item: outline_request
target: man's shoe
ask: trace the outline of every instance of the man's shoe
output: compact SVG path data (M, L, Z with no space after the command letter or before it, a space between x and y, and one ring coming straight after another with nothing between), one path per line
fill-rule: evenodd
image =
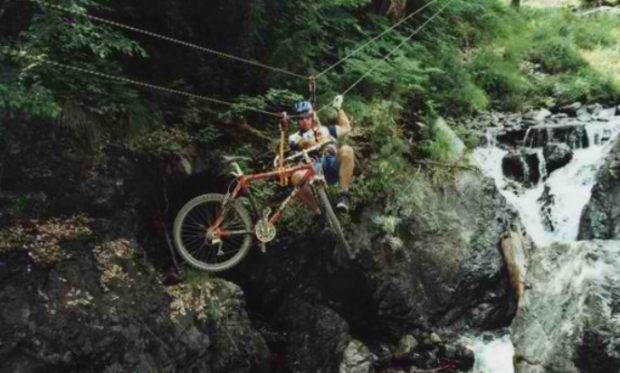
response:
M348 192L342 192L339 197L336 205L336 209L341 213L346 213L349 211L348 196Z

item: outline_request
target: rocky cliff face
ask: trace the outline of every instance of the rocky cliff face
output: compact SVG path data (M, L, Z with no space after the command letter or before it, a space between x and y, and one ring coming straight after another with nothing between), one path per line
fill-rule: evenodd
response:
M523 306L519 310L511 327L513 340L516 346L516 362L519 373L563 372L568 373L611 373L620 371L620 320L618 311L620 307L620 278L617 270L620 265L620 241L587 241L570 244L556 244L534 251L531 257Z
M49 123L7 123L9 139L1 163L0 227L0 372L259 372L268 370L268 351L264 340L252 326L246 312L245 297L238 286L222 280L212 280L164 287L159 258L171 258L162 234L165 230L164 212L172 209L163 184L166 180L160 163L155 160L139 159L127 148L81 146L71 131L49 128Z
M611 151L597 175L597 182L594 187L592 193L592 197L582 213L579 231L579 240L600 239L620 239L620 138L618 138L615 143Z
M252 311L277 315L268 321L283 335L289 371L332 371L334 354L342 366L350 366L345 363L347 346L363 346L354 360L363 365L372 359L378 367L399 366L423 368L448 368L447 361L453 361L462 369L468 369L473 362L472 355L455 342L459 332L506 327L516 311L516 302L499 245L502 235L517 221L492 181L474 172L462 172L453 184L438 191L420 177L405 183L399 193L383 205L367 206L355 218L349 239L357 254L354 260L347 259L334 244L336 238L320 233L315 240L307 240L269 248L266 255L252 255L229 275L247 292ZM372 372L367 369L343 371Z
M504 263L498 246L502 234L510 228L515 219L491 180L479 177L477 173L462 173L455 185L438 192L423 182L413 181L403 186L402 194L393 201L389 201L385 210L368 212L360 224L353 241L360 252L360 266L377 306L377 313L385 323L395 329L406 325L412 327L447 326L490 328L508 325L512 311L506 307L509 303Z
M76 371L111 372L321 372L360 373L394 369L471 369L474 355L457 342L460 332L508 326L517 306L499 245L502 235L516 223L516 214L510 211L492 181L473 171L454 175L440 187L421 176L405 182L399 192L382 203L359 207L354 215L344 220L357 255L353 261L342 255L329 229L320 223L307 236L284 237L264 254L254 249L243 263L220 279L165 287L158 257L171 255L165 239L167 213L172 217L185 197L206 192L204 181L177 183L158 160L139 159L127 148L107 147L87 156L64 144L65 139L16 126L3 170L0 225L0 372Z
M164 288L161 277L145 259L145 253L127 228L134 217L128 216L128 222L82 217L25 222L0 231L0 360L0 372L143 372L250 372L267 371L268 350L263 339L252 327L247 317L243 293L236 285L220 280L197 284L185 284Z

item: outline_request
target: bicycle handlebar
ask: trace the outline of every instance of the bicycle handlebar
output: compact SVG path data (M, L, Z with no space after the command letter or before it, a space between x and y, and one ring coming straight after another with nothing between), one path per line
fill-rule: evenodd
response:
M333 140L328 140L321 143L312 146L302 150L288 157L284 158L284 163L300 158L302 158L307 162L311 161L308 154L317 151L322 151L326 146L335 144L336 142ZM279 166L280 157L276 156L274 159L274 168Z

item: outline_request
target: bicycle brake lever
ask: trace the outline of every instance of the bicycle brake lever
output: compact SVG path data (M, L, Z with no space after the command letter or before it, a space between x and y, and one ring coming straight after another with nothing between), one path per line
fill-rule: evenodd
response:
M237 162L232 162L231 165L235 168L232 172L232 175L236 176L234 177L238 177L244 174Z

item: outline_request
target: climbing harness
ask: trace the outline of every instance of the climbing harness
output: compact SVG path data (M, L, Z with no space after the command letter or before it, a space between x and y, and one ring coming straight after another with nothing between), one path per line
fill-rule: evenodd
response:
M286 173L286 170L284 162L285 144L285 138L286 132L289 126L289 120L286 112L282 112L282 117L280 121L280 138L279 159L279 163L277 169L279 176L279 180L278 184L285 187L289 184L289 178Z

